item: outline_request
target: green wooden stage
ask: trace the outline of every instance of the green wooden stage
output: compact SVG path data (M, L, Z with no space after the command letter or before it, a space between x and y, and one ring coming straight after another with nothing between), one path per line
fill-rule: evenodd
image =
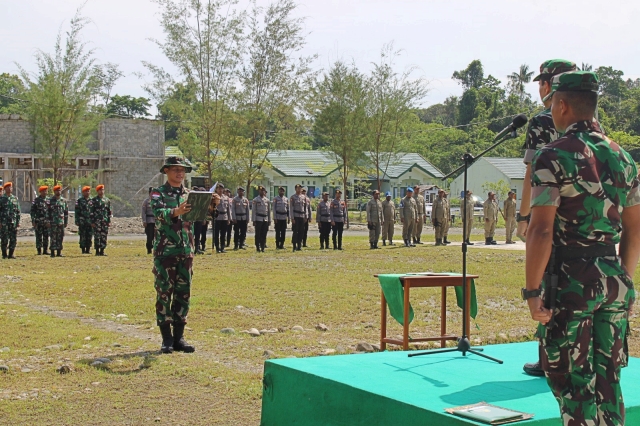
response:
M536 414L531 420L514 423L520 425L559 425L559 409L544 379L527 376L522 371L523 364L537 358L537 342L483 346L486 354L504 360L501 365L469 353L465 358L458 352L409 358L408 353L399 351L363 354L270 360L265 362L261 426L309 425L328 426L416 425L427 426L481 424L446 414L443 409L483 401L503 407ZM640 359L632 358L622 373L623 391L627 413L626 424L640 426Z

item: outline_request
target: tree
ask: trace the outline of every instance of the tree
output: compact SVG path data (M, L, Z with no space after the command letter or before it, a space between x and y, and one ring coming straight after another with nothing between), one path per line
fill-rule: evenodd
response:
M518 72L511 73L508 77L511 89L516 92L519 96L522 101L526 94L525 88L525 84L529 83L534 73L533 71L529 71L529 67L526 63L520 66L520 67Z
M476 88L477 89L483 85L484 81L484 73L482 64L480 60L473 60L467 67L466 69L459 71L454 71L452 78L457 80L462 85L464 89Z
M496 200L504 201L511 190L509 184L502 179L498 180L500 181L494 182L486 182L482 184L482 188L484 189L485 193L492 192L496 193Z
M35 139L37 152L44 154L53 171L54 183L63 179L62 169L76 154L85 150L93 132L102 116L92 111L91 101L102 88L100 79L96 74L94 51L87 49L80 36L83 29L89 20L81 16L81 7L70 22L70 28L64 41L60 32L57 37L53 54L46 53L40 50L36 54L37 73L33 77L23 68L19 66L21 76L27 88L25 93L26 105L25 114L32 125L32 131Z
M114 116L126 118L137 118L149 116L148 110L151 106L148 99L143 97L138 97L138 98L127 95L121 96L115 94L107 105L107 114L110 116Z
M592 71L593 67L591 64L585 63L583 61L581 68L579 68L583 71Z
M20 101L24 94L25 87L19 76L6 73L0 74L0 114L19 114L23 112L24 106Z
M102 99L102 104L106 106L110 103L111 97L111 92L117 81L119 79L124 75L119 69L118 65L113 63L106 63L106 64L97 66L95 71L98 79L99 77L103 89L99 94Z

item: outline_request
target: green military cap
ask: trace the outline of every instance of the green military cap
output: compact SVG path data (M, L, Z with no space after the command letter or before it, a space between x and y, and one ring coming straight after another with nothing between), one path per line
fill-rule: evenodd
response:
M551 98L556 91L577 92L593 92L597 93L599 89L599 80L596 73L588 71L573 71L554 76L551 81L551 92L543 98L543 102Z
M539 81L540 79L545 77L550 78L556 75L577 70L577 67L575 63L567 60L561 59L553 59L545 61L541 64L540 69L540 74L533 79L533 81Z
M192 167L188 164L187 164L186 160L181 157L172 156L167 158L166 157L165 164L161 167L160 171L161 173L165 173L165 168L173 166L181 166L185 168L186 173L190 173L192 171Z

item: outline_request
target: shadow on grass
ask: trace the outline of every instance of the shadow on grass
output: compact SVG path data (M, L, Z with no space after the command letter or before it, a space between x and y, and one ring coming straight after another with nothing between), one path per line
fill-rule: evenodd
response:
M153 362L157 361L157 356L160 355L160 351L143 351L131 353L107 356L98 358L82 359L79 363L116 375L131 375L142 371L151 367ZM141 359L139 364L137 359Z

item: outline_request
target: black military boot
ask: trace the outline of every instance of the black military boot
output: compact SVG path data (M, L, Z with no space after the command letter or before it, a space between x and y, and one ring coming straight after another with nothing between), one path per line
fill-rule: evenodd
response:
M57 251L57 255L55 256L60 257L64 257L61 253L61 249L58 249Z
M44 245L43 249L43 253L41 254L45 255L49 255L49 252L47 251L48 247L47 245Z
M448 241L447 237L445 235L443 242L444 245L447 245L451 243L452 242Z
M171 332L171 328L170 323L165 323L159 326L161 332L162 338L161 352L166 354L174 352L174 339Z
M100 250L100 255L103 256L107 256L104 252L104 250L106 249L102 248Z
M101 250L97 249L95 251L95 256L100 256L100 251Z
M174 323L173 328L173 349L176 351L180 351L184 352L189 353L195 352L195 347L189 344L184 340L183 336L185 324L181 323Z
M374 248L374 244L370 242L370 250L373 250Z
M491 245L491 238L485 238L485 245Z
M491 236L490 240L490 244L493 245L497 245L497 241L495 241Z
M147 250L147 254L152 254L152 249L148 248Z
M389 245L394 245L393 241L391 239L389 242Z
M538 362L532 363L525 363L523 367L524 372L529 375L532 376L540 377L544 377L545 375L544 371L541 368L539 360Z
M50 257L53 258L55 257L55 253L53 249L52 249L50 253Z
M7 258L7 249L5 248L0 249L2 250L2 258L5 259Z
M42 252L41 248L37 248L37 255L41 255L42 253Z
M16 257L14 255L14 250L12 249L10 249L8 255L8 259L16 259Z
M474 245L474 243L470 242L470 240L468 239L465 241L467 245Z
M441 246L443 245L442 240L443 239L438 238L437 237L435 246Z
M386 246L386 240L382 240L382 245L385 246Z

